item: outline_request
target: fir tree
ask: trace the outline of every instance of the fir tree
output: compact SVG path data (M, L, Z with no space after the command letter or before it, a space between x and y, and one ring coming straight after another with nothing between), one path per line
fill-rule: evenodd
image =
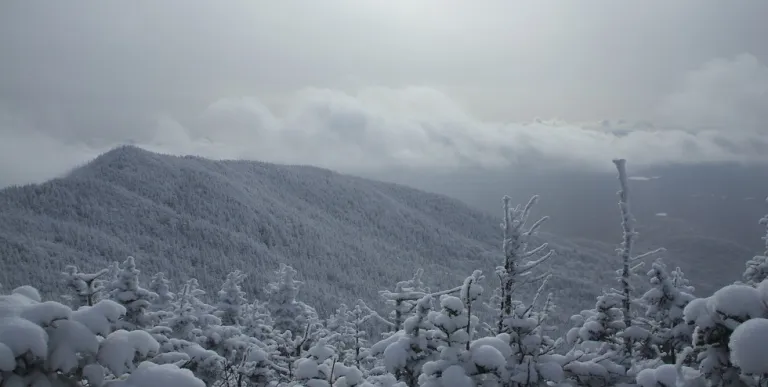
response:
M218 293L218 299L217 310L214 314L221 319L221 324L231 326L239 326L243 324L244 320L244 310L247 300L241 286L246 276L241 271L237 270L228 274L226 279L221 289Z
M683 316L683 311L687 304L694 299L692 293L694 289L689 285L679 267L669 274L661 259L658 259L647 274L653 287L642 296L642 301L647 307L646 313L651 329L651 337L659 349L662 361L667 364L675 364L678 355L685 347L690 346L692 330L685 322Z
M765 243L765 251L762 255L756 256L749 260L746 264L747 267L743 275L744 280L747 284L755 286L760 283L768 277L768 215L760 219L759 224L765 227L765 233L762 238ZM767 203L768 199L766 199Z
M156 311L168 311L172 308L172 304L176 296L170 289L170 281L165 276L163 272L157 272L152 278L149 287L150 291L157 295L152 301L151 310Z
M90 274L80 272L76 266L72 265L68 265L62 274L67 288L75 295L69 297L73 309L77 310L81 306L92 306L102 298L102 293L104 289L104 284L102 278L107 274L108 270L104 269L96 273Z
M121 329L129 330L144 329L152 327L157 322L158 316L148 311L153 299L157 295L141 287L139 281L139 277L140 271L136 269L135 259L129 256L120 267L116 279L110 286L110 298L126 308L126 314L120 326Z

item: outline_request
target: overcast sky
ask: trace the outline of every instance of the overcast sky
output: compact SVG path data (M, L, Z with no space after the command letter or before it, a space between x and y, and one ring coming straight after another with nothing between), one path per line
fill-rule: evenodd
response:
M307 163L344 170L392 164L423 166L474 164L501 167L527 155L543 155L554 159L598 164L614 156L634 158L638 163L764 160L768 117L768 1L725 2L712 0L604 1L323 0L319 1L76 1L14 0L0 2L0 186L37 181L55 176L116 144L132 142L173 153L194 153L211 157ZM611 119L610 131L585 123ZM537 117L562 120L523 125ZM636 121L653 122L653 130Z

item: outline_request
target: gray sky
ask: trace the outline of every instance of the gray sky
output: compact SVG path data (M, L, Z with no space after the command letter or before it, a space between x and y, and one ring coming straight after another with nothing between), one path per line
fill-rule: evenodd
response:
M392 163L411 165L505 165L527 155L545 155L557 160L579 160L591 165L614 156L634 157L640 162L750 160L764 157L756 146L765 145L768 128L768 22L768 1L727 2L711 0L646 1L545 1L375 0L271 1L75 1L12 0L0 2L0 185L37 181L57 175L115 144L131 141L171 153L195 153L211 157L309 163L343 170ZM522 126L535 117L558 118L565 122ZM652 121L659 131L638 131L637 120ZM604 129L634 130L628 137ZM587 123L614 120L608 128ZM659 155L648 156L649 147L657 147Z

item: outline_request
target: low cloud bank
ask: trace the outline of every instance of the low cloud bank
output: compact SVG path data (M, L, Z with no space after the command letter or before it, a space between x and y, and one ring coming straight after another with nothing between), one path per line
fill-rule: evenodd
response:
M621 157L631 160L633 166L649 166L670 163L768 163L768 67L747 54L730 60L716 60L692 72L685 78L681 90L659 101L659 117L665 124L645 122L606 122L579 124L538 120L528 123L489 122L477 119L440 91L425 87L386 88L369 86L354 93L325 89L306 89L297 93L288 105L277 111L253 97L224 98L212 103L202 111L187 117L162 116L147 130L103 130L69 135L63 132L36 125L5 112L0 114L0 186L41 181L59 175L117 145L131 143L151 150L174 154L193 154L216 159L248 159L282 163L314 165L352 173L370 173L380 169L403 167L418 169L449 169L459 167L505 168L525 164L601 169L611 169L610 158Z

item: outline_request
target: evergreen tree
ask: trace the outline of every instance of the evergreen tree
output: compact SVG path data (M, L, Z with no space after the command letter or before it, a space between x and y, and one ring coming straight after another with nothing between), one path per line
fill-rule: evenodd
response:
M157 295L141 287L139 281L139 277L140 271L136 269L135 261L133 257L129 256L120 267L115 280L110 286L110 299L122 305L126 308L126 314L120 326L121 329L130 330L144 329L153 327L157 322L159 316L148 311L153 299Z
M761 255L754 257L746 263L747 268L742 276L747 284L755 286L760 283L768 277L768 215L767 215L759 220L759 224L765 227L765 234L762 238L765 243L765 252ZM767 203L768 199L766 199Z
M695 299L688 303L684 310L684 318L687 324L694 327L691 353L684 353L683 356L695 356L695 361L698 365L698 369L710 386L748 386L747 380L743 379L739 368L732 363L729 342L732 334L739 325L751 319L765 318L768 313L766 307L768 282L764 282L763 289L759 290L747 285L739 284L729 285L718 290L711 297ZM754 356L766 356L761 353Z
M390 328L393 333L401 330L403 322L407 319L411 312L415 310L417 302L423 297L430 293L428 288L424 284L422 280L423 269L417 269L413 276L410 280L400 281L397 283L393 291L386 290L378 292L385 301L385 304L393 308L389 316L391 320Z
M295 269L282 263L279 268L275 273L276 280L268 284L265 290L267 298L267 306L273 321L273 328L278 331L283 332L290 332L292 339L305 332L309 331L310 315L315 311L304 303L297 300L298 293L302 282L294 279L297 273Z
M90 274L80 272L76 265L67 265L62 273L66 287L75 295L66 297L70 300L73 309L76 310L81 306L92 306L101 299L104 286L102 278L107 274L108 270L104 269L96 273Z
M434 359L438 349L434 337L435 331L429 316L431 310L432 296L428 295L421 298L415 305L415 313L404 321L402 329L371 347L374 354L382 354L385 367L389 372L393 373L398 380L405 383L409 387L415 387L422 372L422 367L425 363Z
M594 309L582 311L579 315L570 317L575 326L566 333L566 340L572 347L562 362L566 377L578 385L591 386L610 386L625 381L626 369L622 364L626 361L626 354L624 350L624 343L619 334L626 328L622 307L622 298L615 294L603 294L597 298L596 304Z
M647 307L646 313L651 329L651 337L659 349L662 361L667 364L675 364L678 355L685 347L689 346L692 339L692 328L685 323L683 316L683 311L687 304L695 298L692 294L694 289L688 283L679 267L675 269L672 273L668 273L666 267L660 258L658 259L647 274L653 287L643 295L642 300Z
M244 310L247 300L241 286L246 276L241 271L237 270L228 274L222 288L218 293L218 297L219 301L217 305L217 310L214 314L221 319L221 324L231 326L239 326L243 324L244 320Z
M165 276L163 272L159 272L153 275L149 286L150 291L157 295L157 296L153 298L150 309L154 311L168 311L172 308L172 304L176 296L170 289L170 281Z

